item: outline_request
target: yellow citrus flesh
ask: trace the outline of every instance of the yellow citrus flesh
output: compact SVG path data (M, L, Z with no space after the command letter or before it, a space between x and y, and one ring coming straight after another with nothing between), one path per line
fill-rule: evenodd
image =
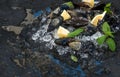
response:
M90 7L91 8L95 7L94 6L94 0L83 0L81 1L87 3Z
M68 33L70 33L68 30L63 27L60 26L58 29L57 34L59 38L64 38L68 36Z
M65 10L64 10L61 15L63 17L64 21L70 19L71 17L67 11Z
M107 11L103 12L103 14L96 15L92 20L91 23L92 24L95 26L97 26L99 21L103 19L106 13L106 12Z

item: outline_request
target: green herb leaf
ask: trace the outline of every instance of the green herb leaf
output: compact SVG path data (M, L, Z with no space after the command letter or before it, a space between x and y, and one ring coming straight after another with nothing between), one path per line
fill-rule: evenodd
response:
M109 25L107 22L104 22L102 26L102 30L105 34L106 35L111 37L114 38L113 33L112 35L113 31L112 33Z
M108 45L110 50L113 51L115 51L116 47L115 41L111 38L108 38L106 41L107 45Z
M107 3L105 7L111 7L111 3Z
M112 32L111 31L109 24L106 22L104 22L102 26L102 30L104 33L108 32Z
M111 14L112 12L110 8L111 7L111 3L110 3L106 4L106 6L104 7L104 11L107 11L107 13Z
M106 32L105 34L113 38L114 38L113 34L111 33L113 32Z
M78 35L85 30L81 28L80 28L78 29L77 29L74 31L68 34L68 37L74 37Z
M98 44L100 45L104 43L106 38L108 37L105 35L102 36L97 39Z
M74 62L78 62L78 58L76 56L72 55L71 54L71 58Z

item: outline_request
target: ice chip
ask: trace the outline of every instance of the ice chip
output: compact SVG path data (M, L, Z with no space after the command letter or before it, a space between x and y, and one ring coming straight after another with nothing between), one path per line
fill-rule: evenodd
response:
M43 37L43 41L48 42L52 40L52 36L47 34L48 35L46 35Z
M91 39L97 39L103 35L101 32L97 32L91 36Z
M47 47L50 49L53 49L53 45L51 43L47 43L46 46Z
M57 48L56 48L58 53L60 54L58 55L63 55L67 53L73 51L69 48L71 47L67 47L57 46Z
M37 40L39 38L39 34L33 34L32 38L33 40Z

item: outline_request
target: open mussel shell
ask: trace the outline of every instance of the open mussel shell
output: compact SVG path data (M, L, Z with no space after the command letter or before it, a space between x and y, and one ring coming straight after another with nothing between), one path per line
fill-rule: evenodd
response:
M56 39L54 42L59 45L67 46L70 42L77 41L75 39L71 38L59 38L61 39Z
M80 50L81 46L81 42L79 41L75 41L77 42L71 42L69 43L69 47L73 49L74 50L78 50L76 51Z
M49 33L51 31L52 31L60 25L62 24L63 18L61 16L53 19L52 20L48 28Z
M50 26L51 25L52 25L56 27L57 26L61 24L63 20L63 18L61 17L56 18L52 19Z

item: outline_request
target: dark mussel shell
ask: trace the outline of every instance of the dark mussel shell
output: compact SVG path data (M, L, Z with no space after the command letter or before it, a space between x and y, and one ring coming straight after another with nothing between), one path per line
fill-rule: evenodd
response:
M89 14L89 10L85 9L75 9L73 10L67 10L68 13L73 17L78 16L76 17L80 16L85 17L87 18L87 14Z
M104 10L104 8L106 4L102 2L100 2L96 4L91 10Z
M61 39L56 39L54 42L59 45L67 46L70 42L77 41L75 39L71 38L59 38Z
M56 28L61 24L62 24L63 18L62 17L58 17L53 19L52 20L48 28L48 32L52 31Z
M83 17L73 17L72 19L65 22L65 24L70 25L76 28L81 27L87 25L88 25L88 19Z

